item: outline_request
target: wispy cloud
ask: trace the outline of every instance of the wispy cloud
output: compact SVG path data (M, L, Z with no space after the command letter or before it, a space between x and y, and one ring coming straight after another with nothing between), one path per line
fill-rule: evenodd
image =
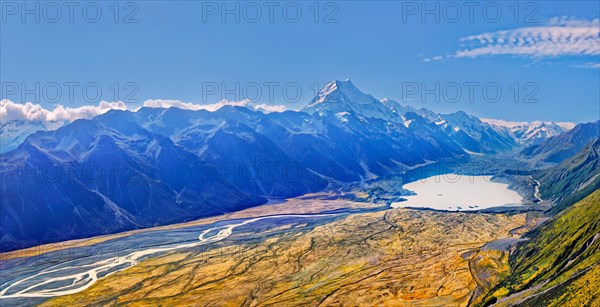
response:
M595 63L590 62L586 63L578 65L574 65L574 67L582 68L599 69L600 69L600 63Z
M570 56L600 56L600 19L584 20L562 17L555 17L542 26L526 27L509 30L490 32L465 37L460 39L463 49L457 51L445 57L449 58L474 58L486 56L508 55L535 58ZM430 58L430 61L441 58L437 56Z
M519 55L537 57L572 55L600 55L600 23L598 18L591 21L577 20L569 20L562 18L555 18L546 26L520 28L512 30L492 32L461 38L461 43L474 43L476 46L455 52L455 57L475 57L487 55Z
M426 58L422 60L424 62L439 61L443 60L444 57L442 56L434 56L430 58Z

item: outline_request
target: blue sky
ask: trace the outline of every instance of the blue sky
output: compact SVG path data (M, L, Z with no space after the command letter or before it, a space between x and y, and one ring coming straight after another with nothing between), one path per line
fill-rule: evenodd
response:
M80 6L74 9L73 22L69 21L67 7L62 7L62 16L53 24L53 7L44 8L45 2L40 2L40 23L35 22L34 15L26 15L23 22L20 10L15 14L3 3L1 27L0 76L3 84L2 97L19 103L36 100L46 108L53 108L42 91L22 97L23 86L34 89L37 82L41 88L56 81L63 93L58 103L71 107L134 97L140 105L146 99L170 99L196 103L213 103L223 99L236 100L255 97L258 88L262 94L256 103L281 104L296 110L309 102L317 88L330 80L350 78L362 90L379 98L389 97L442 112L466 111L477 116L519 121L540 120L584 122L600 119L600 49L597 36L579 33L580 27L596 29L600 9L597 1L537 2L527 8L525 2L496 2L502 11L496 21L492 6L485 15L481 8L486 2L474 8L471 22L464 2L458 2L462 15L454 21L453 7L448 7L446 2L427 2L430 9L439 4L440 12L422 17L423 2L386 2L360 1L319 3L316 23L314 2L292 2L285 16L281 4L273 9L273 22L268 19L268 8L260 2L262 16L253 24L254 8L240 1L239 22L235 22L236 15L220 16L222 2L178 1L150 1L128 6L126 2L118 3L119 17L109 2L99 3L102 15L95 24L86 20ZM579 38L572 36L558 46L552 44L561 38L542 37L548 27L561 27L572 35L584 35ZM82 85L96 83L103 92L97 100L82 98ZM71 102L65 101L68 82L79 82ZM507 38L523 35L527 49L515 44L507 46ZM493 97L496 86L503 91L497 102L484 94L483 88L486 84ZM428 94L422 103L422 89L435 89L437 83L441 89L436 94ZM457 84L462 92L458 99L445 99L443 88L454 98ZM469 102L467 83L474 83L473 102ZM302 15L294 24L294 10L301 7ZM489 41L481 41L476 35L488 33ZM213 16L208 13L215 3L219 12ZM407 92L409 86L417 84L417 92ZM414 3L419 12L408 14ZM228 8L234 8L237 2L227 2ZM302 88L301 96L296 95L296 88ZM6 88L15 83L20 88ZM527 34L534 38L527 43ZM119 89L118 95L114 90L115 83Z

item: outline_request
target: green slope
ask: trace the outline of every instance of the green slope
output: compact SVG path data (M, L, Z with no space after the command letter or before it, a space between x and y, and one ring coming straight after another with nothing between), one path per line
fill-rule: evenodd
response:
M488 293L487 298L483 300L486 304L497 303L501 305L510 305L515 304L529 306L563 306L565 302L573 303L575 299L582 305L589 305L600 301L600 282L598 266L600 262L600 190L596 190L591 194L554 217L546 223L527 234L528 240L519 244L511 254L509 260L512 271L508 277ZM499 299L510 295L511 296L500 301Z

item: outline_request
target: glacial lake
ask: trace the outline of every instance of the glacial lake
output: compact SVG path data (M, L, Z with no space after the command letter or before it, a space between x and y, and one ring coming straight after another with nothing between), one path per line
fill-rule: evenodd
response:
M437 210L462 211L476 210L494 207L510 205L520 205L522 198L516 191L508 189L508 184L501 183L490 181L490 176L480 176L449 174L443 174L430 177L406 184L402 187L408 190L415 192L416 195L402 197L408 199L405 201L392 203L391 208L398 208L410 207L415 208L428 208Z

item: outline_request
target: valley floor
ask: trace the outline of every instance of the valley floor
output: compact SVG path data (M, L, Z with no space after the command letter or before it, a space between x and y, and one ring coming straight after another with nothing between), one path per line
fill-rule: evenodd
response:
M329 200L325 199L332 195L328 193L316 193L314 194L307 194L300 197L285 200L272 204L268 204L250 208L217 216L199 219L193 221L149 228L141 229L77 240L71 240L62 242L46 244L29 248L4 253L0 253L0 261L23 258L34 257L39 257L46 253L88 246L137 234L155 231L177 229L194 226L206 225L217 222L226 220L251 218L270 215L285 214L305 214L318 213L339 210L357 210L382 209L385 205L362 202L356 202L340 199L333 199ZM320 199L320 201L315 201L315 199Z
M251 229L237 231L227 240L219 242L211 248L199 251L194 249L180 250L144 260L137 265L102 279L86 290L75 294L53 298L44 304L78 306L94 304L157 305L190 304L199 305L273 305L306 304L310 305L377 304L428 306L434 305L465 306L496 283L498 277L508 270L507 254L501 251L481 248L488 242L518 236L514 231L527 223L525 214L510 215L500 214L449 213L404 209L393 209L383 211L348 214L332 221L309 228L303 220L290 220L287 224L265 225L263 230Z

